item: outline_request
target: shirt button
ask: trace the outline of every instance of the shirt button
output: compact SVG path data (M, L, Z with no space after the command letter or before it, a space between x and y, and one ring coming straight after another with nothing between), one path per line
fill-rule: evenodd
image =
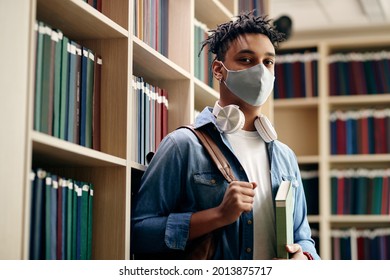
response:
M248 225L252 225L252 220L248 220L247 223Z
M252 249L250 248L246 248L246 252L249 253L251 253Z

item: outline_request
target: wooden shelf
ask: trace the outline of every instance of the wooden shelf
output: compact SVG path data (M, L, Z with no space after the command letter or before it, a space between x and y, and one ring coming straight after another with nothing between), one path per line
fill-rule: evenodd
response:
M230 10L223 4L218 0L196 0L195 11L195 18L202 23L206 24L209 29L213 29L217 27L217 25L221 23L231 19L233 15L233 11Z
M390 162L390 154L371 154L369 155L331 155L329 158L330 163L385 163Z
M274 102L274 107L275 109L284 108L306 108L310 107L314 108L318 107L319 103L318 97L313 97L309 98L302 98L282 99L275 99Z
M97 167L108 166L126 167L126 159L124 159L113 156L63 140L35 131L32 132L33 150L33 158L37 160L39 164L62 166L86 166L90 167L93 166Z
M152 80L181 80L185 79L190 80L191 76L189 72L186 71L177 65L145 43L138 38L134 36L132 37L133 45L133 74L138 76L142 76L148 78ZM146 64L150 67L145 67Z
M390 226L390 215L332 215L329 222L336 223L385 223L389 223Z
M127 30L112 20L95 9L85 2L78 0L69 0L65 1L61 0L53 0L49 1L43 0L37 0L37 19L43 21L48 24L60 29L65 35L74 39L74 40L81 39L97 39L120 38L128 38L129 34Z
M219 92L211 88L197 78L194 78L195 94L195 107L200 109L201 110L206 106L214 106L215 102L219 99Z
M388 105L390 104L390 94L373 94L371 95L361 95L339 96L333 96L329 97L329 104L332 106L337 106L335 105L341 106L358 105L362 106L381 105L384 103Z

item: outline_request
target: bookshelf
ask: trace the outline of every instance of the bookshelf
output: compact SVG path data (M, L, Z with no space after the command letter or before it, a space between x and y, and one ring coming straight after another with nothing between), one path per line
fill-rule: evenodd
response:
M332 214L331 170L336 169L387 169L390 162L390 157L389 153L373 154L331 154L331 139L330 118L331 113L336 110L359 110L365 108L390 108L390 92L383 92L379 94L369 94L332 96L329 83L330 79L329 56L338 53L377 51L390 49L390 36L380 29L357 33L356 30L343 30L331 32L325 32L294 34L292 38L281 46L281 54L290 54L307 50L315 50L318 54L318 96L296 98L274 99L274 123L280 139L287 144L296 152L300 168L314 164L319 174L319 214L308 216L310 224L319 228L319 254L324 259L332 259L334 255L332 237L340 233L338 230L390 228L390 214L377 215L371 214Z
M133 185L137 183L146 167L132 160L133 133L136 129L132 112L136 106L130 98L132 75L142 76L148 82L165 89L169 92L168 132L181 125L194 122L194 109L202 109L207 105L212 106L219 96L218 89L211 88L194 77L194 18L201 19L212 29L216 23L228 20L237 12L238 1L169 0L168 39L168 54L164 56L133 34L134 14L134 0L102 1L102 13L81 0L31 0L14 1L8 0L0 3L0 16L2 25L11 27L1 29L1 38L9 38L10 44L3 44L0 53L2 61L0 80L0 93L4 105L0 111L1 129L5 137L1 137L0 147L2 156L0 176L5 186L0 201L0 209L4 214L0 222L1 231L0 236L0 259L28 259L31 193L28 187L30 169L40 167L64 176L90 182L94 185L94 207L92 259L130 259L130 241L131 193ZM59 29L68 37L100 54L103 60L101 84L101 149L97 151L33 130L35 67L35 45L34 26L37 19ZM272 98L264 107L264 111L272 120ZM213 21L208 21L210 11Z

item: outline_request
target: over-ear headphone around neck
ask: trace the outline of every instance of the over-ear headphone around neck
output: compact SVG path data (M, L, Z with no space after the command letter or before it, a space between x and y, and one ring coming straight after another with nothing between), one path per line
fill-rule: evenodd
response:
M243 128L245 121L245 117L243 113L237 105L228 105L224 107L219 105L217 100L212 111L216 119L216 123L219 128L225 133L234 133L238 131ZM274 128L271 123L265 115L262 114L255 119L254 125L257 131L264 141L268 143L272 141L277 139L277 134Z

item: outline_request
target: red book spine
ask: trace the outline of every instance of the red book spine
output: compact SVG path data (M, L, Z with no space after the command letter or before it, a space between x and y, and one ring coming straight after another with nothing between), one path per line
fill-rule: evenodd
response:
M389 194L390 196L389 189L389 177L388 177L385 175L384 175L382 183L382 201L381 214L384 215L389 214L388 209L389 211Z
M386 153L386 130L385 125L386 127L386 122L384 116L375 116L374 121L374 129L375 149L375 153L377 154Z
M369 154L369 144L368 125L368 121L367 117L362 117L361 122L361 144L362 142L361 150L362 148L361 153L364 154Z
M346 121L343 119L338 118L336 122L338 139L339 139L337 143L337 154L346 154Z
M277 84L276 100L277 99L284 99L285 97L285 92L284 83L285 85L284 79L285 72L284 74L284 66L283 68L284 63L276 63L275 66L275 81Z
M339 179L338 177L337 195L337 214L340 215L344 214L344 183L345 178L344 177L340 177Z

